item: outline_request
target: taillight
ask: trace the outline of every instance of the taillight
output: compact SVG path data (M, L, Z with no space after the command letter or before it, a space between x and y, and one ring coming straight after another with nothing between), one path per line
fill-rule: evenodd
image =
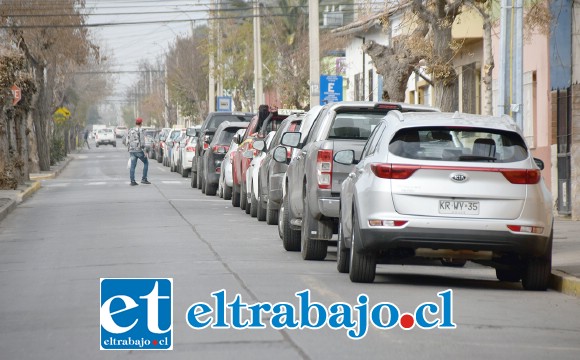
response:
M229 150L229 146L219 145L215 145L212 149L213 152L216 153L220 154L224 154Z
M292 149L289 147L285 148L287 149L287 159L290 159L292 155Z
M203 142L203 150L207 150L209 148L209 144L207 142Z
M185 148L186 152L195 152L195 148L191 146L188 146Z
M541 177L541 173L539 169L501 169L500 171L509 182L513 184L536 184L540 181Z
M514 232L530 233L539 234L543 233L544 228L543 227L531 226L511 225L507 225L508 229Z
M377 177L387 179L407 179L412 176L414 172L420 168L419 166L407 165L385 164L377 164L379 163L370 165L372 171Z
M333 150L318 150L317 157L317 164L318 186L321 189L331 189L332 177L332 164L333 160L332 158L333 154Z
M387 220L373 219L368 220L369 226L395 227L401 227L407 224L408 222L409 221L401 220Z

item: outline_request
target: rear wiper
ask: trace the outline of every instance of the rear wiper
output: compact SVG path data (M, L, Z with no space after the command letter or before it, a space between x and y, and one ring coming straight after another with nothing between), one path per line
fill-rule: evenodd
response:
M498 160L494 157L485 156L471 155L461 155L463 156L459 156L459 161L475 161L482 160L491 161L495 161Z

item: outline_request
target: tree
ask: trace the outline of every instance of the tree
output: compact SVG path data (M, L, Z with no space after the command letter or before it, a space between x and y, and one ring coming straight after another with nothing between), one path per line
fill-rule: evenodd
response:
M45 15L47 1L37 0L4 0L0 5L0 24L6 28L10 42L19 48L24 54L38 90L30 108L34 126L34 139L38 152L38 163L33 157L30 166L33 170L49 170L51 162L50 155L52 132L54 125L51 119L51 115L55 109L64 103L66 90L70 83L74 72L77 67L86 63L87 59L92 56L99 60L98 47L88 40L88 30L83 27L85 16L80 11L84 6L84 0L65 0L59 1L58 14Z

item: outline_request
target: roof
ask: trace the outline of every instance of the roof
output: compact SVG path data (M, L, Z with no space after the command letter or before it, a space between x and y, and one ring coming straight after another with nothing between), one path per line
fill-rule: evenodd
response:
M511 117L504 115L500 117L496 116L469 114L456 112L451 114L450 112L444 113L414 112L401 113L396 111L389 113L398 117L400 121L396 126L400 128L409 127L417 127L433 125L434 126L451 127L455 126L476 127L517 132L519 133L516 123Z

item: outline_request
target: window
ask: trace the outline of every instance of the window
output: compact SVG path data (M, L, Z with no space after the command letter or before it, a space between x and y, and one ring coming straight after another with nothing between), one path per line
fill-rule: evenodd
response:
M517 133L498 130L477 128L466 129L465 127L458 128L450 127L421 127L402 129L394 136L389 145L389 151L393 154L404 158L441 161L458 161L485 162L504 163L522 161L528 157L528 152L524 141Z
M385 128L385 124L381 123L377 129L376 127L376 130L372 132L371 136L368 141L363 150L362 157L360 158L364 158L371 155L375 153L377 148L377 144L379 143Z
M375 113L369 112L363 113L345 112L343 113L338 113L333 121L328 138L331 139L360 139L364 140L368 139L371 133L379 122L385 115L384 113Z

